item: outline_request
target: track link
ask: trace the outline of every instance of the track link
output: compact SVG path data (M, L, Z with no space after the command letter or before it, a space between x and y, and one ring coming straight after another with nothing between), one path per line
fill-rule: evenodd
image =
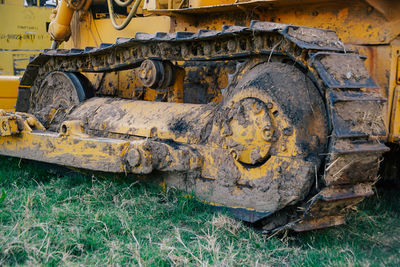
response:
M323 172L320 179L316 178L315 187L304 202L299 204L289 223L279 227L268 228L267 231L278 231L284 229L292 229L296 231L303 231L327 227L344 223L344 217L349 210L366 197L373 194L372 187L376 180L381 155L389 149L379 141L386 133L382 117L385 100L377 94L377 87L365 69L362 57L344 46L333 31L258 21L253 21L249 27L224 25L221 31L200 30L196 33L185 32L148 34L138 32L133 39L118 38L116 44L101 44L99 48L88 47L83 50L77 49L66 50L62 49L44 51L29 64L20 84L17 106L17 111L27 112L31 106L30 99L37 94L43 77L51 71L78 72L108 72L128 69L137 67L146 59L178 61L209 61L232 60L257 56L271 57L277 55L287 57L298 64L316 84L326 102L331 134Z

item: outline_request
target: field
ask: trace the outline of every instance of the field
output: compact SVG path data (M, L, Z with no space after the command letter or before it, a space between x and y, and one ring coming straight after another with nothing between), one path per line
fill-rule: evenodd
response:
M57 175L30 163L8 158L0 157L0 266L17 265L109 265L168 266L173 265L220 266L288 266L396 266L400 265L400 191L379 188L376 195L361 204L357 214L352 213L346 226L306 233L283 235L271 237L264 236L230 217L194 200L186 198L172 188L164 192L159 188L135 182L109 180L73 174Z

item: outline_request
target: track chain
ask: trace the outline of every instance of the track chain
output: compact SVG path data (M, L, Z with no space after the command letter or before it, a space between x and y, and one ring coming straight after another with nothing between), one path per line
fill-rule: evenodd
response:
M221 31L207 30L200 30L196 33L185 32L149 34L145 33L136 33L135 38L118 38L115 44L102 44L97 48L47 50L30 62L20 83L17 110L25 112L29 110L29 99L37 93L42 79L48 73L55 70L70 72L108 72L128 69L137 67L146 59L180 61L206 61L229 60L264 55L268 58L274 55L285 55L304 68L311 79L315 82L325 99L331 127L331 134L323 178L316 181L314 194L298 207L297 217L288 224L274 230L290 229L301 231L321 228L344 223L344 215L365 197L373 194L372 187L377 178L380 156L389 149L379 141L385 134L385 128L382 117L385 100L373 91L377 86L365 70L363 58L353 51L345 47L333 31L258 21L252 21L249 27L224 25Z

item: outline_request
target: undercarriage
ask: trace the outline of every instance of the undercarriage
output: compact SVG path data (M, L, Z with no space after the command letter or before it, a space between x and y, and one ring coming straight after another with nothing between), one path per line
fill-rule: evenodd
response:
M71 50L57 49L47 50L30 63L20 83L16 113L1 112L2 125L0 143L0 154L95 171L126 174L147 175L155 171L160 171L160 183L183 190L212 205L227 207L239 219L260 225L268 232L286 229L302 231L342 224L348 211L367 196L373 194L372 187L376 180L380 157L388 149L379 139L386 134L382 114L385 101L363 65L364 58L343 44L333 31L258 21L253 21L249 27L225 25L221 31L200 30L196 33L183 32L147 34L138 32L133 39L119 38L116 43Z

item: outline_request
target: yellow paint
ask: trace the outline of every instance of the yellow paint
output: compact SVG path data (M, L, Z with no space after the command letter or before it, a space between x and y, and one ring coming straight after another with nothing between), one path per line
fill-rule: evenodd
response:
M4 155L27 158L27 159L38 160L50 163L59 164L80 168L111 172L124 172L121 158L117 155L112 155L107 151L120 151L130 142L110 139L106 140L95 138L86 139L79 137L64 137L56 133L52 133L48 132L44 133L36 132L38 133L24 133L18 136L8 136L0 138L0 152Z
M221 5L225 5L234 3L237 1L231 0L189 0L189 7L194 7L192 8L208 6Z
M19 77L15 76L0 76L0 107L5 110L8 111L14 111L14 107L16 103L19 81Z
M397 143L400 143L400 84L399 80L400 80L399 74L400 70L400 42L397 42L392 48L392 54L391 67L389 89L390 87L388 102L390 118L389 123L389 127L390 131L389 136L389 141Z
M175 81L173 85L169 87L169 89L168 102L183 103L184 103L184 86L185 70L182 68L176 68L175 79Z
M1 117L0 115L0 136L4 137L5 136L9 136L17 134L19 132L18 129L17 117L12 117L4 116L3 113Z
M32 115L22 114L26 119L24 120L20 113L6 113L0 109L0 121L9 123L10 127L8 129L3 126L1 134L4 135L0 140L0 153L5 155L41 161L73 167L110 172L124 172L124 166L123 157L119 154L119 150L127 152L127 149L132 143L128 141L102 138L93 138L80 134L75 134L77 130L77 125L74 121L66 124L72 127L68 132L54 133L56 132L45 132L43 127ZM15 120L23 121L24 128L22 130L12 126ZM33 131L36 129L42 131Z
M268 115L268 112L262 109L257 115L253 115L252 109L250 112L246 112L247 119L252 121L254 125L248 126L249 125L244 126L239 123L238 120L232 120L230 124L230 128L234 129L232 136L228 137L236 142L246 147L246 150L231 150L231 154L241 162L248 164L255 164L252 154L253 151L258 151L259 157L265 157L268 153L270 149L272 136L274 132L274 128L270 119L272 113Z
M51 8L30 6L32 7L17 6L4 4L0 4L0 11L2 23L0 25L0 31L1 35L0 42L1 49L39 50L50 46L51 43L48 35L46 31L46 23L49 22L49 16L51 12Z
M89 122L88 127L93 130L103 131L105 129L110 133L125 134L146 138L155 137L163 139L171 139L178 142L187 143L199 142L191 135L191 131L186 132L179 135L174 134L169 123L175 119L190 113L199 114L196 118L199 124L205 124L210 116L211 110L202 112L205 105L195 104L163 102L143 101L126 101L122 100L117 103L123 115L117 119L109 116L109 111L116 103L111 104L107 103L108 99L104 98L94 98L80 106L80 109L96 109L96 115L102 118L102 122ZM153 118L157 116L157 121ZM134 125L131 123L134 119Z
M35 57L41 51L29 50L21 50L17 49L15 50L8 50L0 51L0 75L9 75L22 76L24 71L30 60L30 59Z
M29 58L37 55L41 49L49 48L51 44L49 37L46 31L46 25L49 21L49 16L51 12L51 8L32 6L27 7L23 6L23 0L19 1L7 1L3 4L0 4L1 23L0 24L0 75L21 75L29 61Z
M193 14L203 12L205 17L214 10L223 11L223 10L238 11L245 10L253 13L261 20L297 25L329 29L335 30L342 39L344 43L361 44L376 44L389 43L399 35L400 31L400 27L399 12L393 12L392 16L386 17L379 10L374 8L365 1L332 1L310 0L301 5L296 1L285 0L233 1L224 6L216 5L213 0L197 0L201 4L198 8L176 9L168 12L154 10L153 13L160 14L167 14L171 13L182 14L182 13ZM191 31L197 28L204 28L219 29L224 24L234 24L240 15L236 15L231 18L225 17L214 17L200 21L196 21L196 25L191 24L191 21L182 16L182 23L178 23L178 28L186 28ZM400 3L396 1L385 0L391 2L394 10L398 10ZM368 2L379 2L379 0L372 0ZM245 23L249 23L252 18L249 18Z
M67 0L61 0L58 5L57 7L57 11L56 16L52 21L49 26L49 34L51 35L52 39L57 41L60 42L68 40L71 34L70 23L75 10L68 5Z
M170 32L172 24L171 18L167 16L145 17L141 17L133 18L130 24L124 29L120 31L115 30L108 19L94 19L91 13L88 13L82 17L80 22L77 22L78 16L74 17L71 24L72 34L70 40L64 44L66 48L84 48L87 46L98 46L102 43L114 43L118 37L133 38L136 32L145 32L149 33L162 32ZM117 23L122 23L123 18L116 19Z
M279 155L283 157L295 157L298 153L298 149L296 145L296 132L293 128L293 134L288 137L286 136L279 137L277 141L274 145L278 147ZM237 93L230 101L231 105L236 102L246 98L253 98L258 99L265 103L275 103L269 96L261 94L258 90L251 90L251 88L247 89ZM271 128L278 132L282 133L284 129L293 126L289 124L289 120L283 115L285 114L281 108L275 104L269 112L271 114L277 112L281 115L276 118L271 120L272 126ZM257 138L258 143L251 144L261 147L267 145L265 141L261 138ZM242 142L245 143L246 136L242 136ZM273 114L269 116L273 119ZM282 144L285 143L285 146Z
M340 20L344 20L348 17L349 13L349 9L347 8L342 8L344 9L340 10L337 16L337 19Z
M395 76L396 80L396 84L399 85L400 83L400 55L398 55L397 58L396 77ZM397 49L396 54L397 56L398 51Z

